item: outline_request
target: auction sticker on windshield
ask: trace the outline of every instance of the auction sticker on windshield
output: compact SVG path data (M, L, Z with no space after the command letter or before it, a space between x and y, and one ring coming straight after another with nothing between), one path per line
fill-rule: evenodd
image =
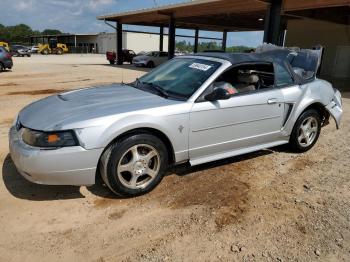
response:
M188 67L195 69L202 70L200 71L205 71L209 70L212 66L204 64L198 63L194 63L192 64Z

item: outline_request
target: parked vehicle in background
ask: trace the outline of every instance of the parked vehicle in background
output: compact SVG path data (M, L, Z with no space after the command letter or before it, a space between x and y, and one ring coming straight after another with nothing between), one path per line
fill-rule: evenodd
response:
M4 48L6 47L0 46L0 72L1 72L7 69L11 69L13 67L13 63L11 54Z
M123 49L122 52L122 57L123 63L126 62L132 64L133 59L136 55L134 51L133 50ZM110 64L112 65L117 63L117 56L116 52L115 52L110 51L106 52L106 57Z
M0 46L4 47L6 50L7 51L9 52L10 51L9 46L10 45L6 42L2 41L0 41Z
M21 45L12 45L10 48L11 51L10 52L12 56L18 56L22 57L26 56L30 57L31 55L31 49L25 46Z
M65 53L68 53L69 50L66 44L58 43L56 38L51 38L53 39L50 39L48 44L39 44L38 46L39 48L38 53L40 53L43 55L47 55L52 54L61 55Z
M133 61L132 63L136 66L142 66L150 68L152 68L156 67L165 62L168 61L168 52L152 51L145 53L145 54L134 57Z
M31 53L38 53L39 50L39 46L32 46L31 49Z
M328 82L317 78L316 73L321 60L314 50L301 50L297 52L286 49L249 54L243 53L204 53L174 58L129 84L115 84L107 86L74 90L48 97L25 107L19 114L10 131L9 137L11 157L20 173L28 180L41 184L64 185L90 185L95 183L97 175L101 175L105 183L114 193L124 196L136 196L150 191L161 181L168 167L188 161L193 166L288 143L295 152L304 152L310 150L318 140L322 127L328 124L332 115L339 129L342 115L341 94Z

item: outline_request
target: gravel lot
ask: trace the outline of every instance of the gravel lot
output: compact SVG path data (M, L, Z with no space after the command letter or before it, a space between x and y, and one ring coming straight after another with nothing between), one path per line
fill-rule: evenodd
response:
M14 58L15 68L11 71L0 73L0 178L0 261L228 261L350 261L350 255L350 99L350 94L343 94L345 112L341 129L337 131L333 122L323 129L318 143L310 152L300 155L289 152L286 148L274 148L191 168L186 165L174 169L151 194L132 199L117 199L100 183L91 187L43 186L27 182L17 172L8 153L8 143L7 132L17 112L26 104L51 94L74 88L132 80L146 71L127 66L123 69L107 65L103 55L85 55L39 56L29 58Z

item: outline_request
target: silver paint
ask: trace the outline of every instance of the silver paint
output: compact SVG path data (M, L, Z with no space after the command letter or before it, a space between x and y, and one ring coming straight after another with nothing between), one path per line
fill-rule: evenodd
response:
M227 100L196 102L209 85L232 64L226 60L202 56L202 59L221 62L222 66L186 101L170 100L121 84L82 89L55 95L30 104L19 113L18 120L24 127L44 131L74 130L81 146L61 148L53 150L45 150L28 146L22 141L21 132L16 129L14 124L9 133L10 150L12 158L20 173L30 181L45 184L80 185L90 185L95 183L95 174L101 154L114 139L128 131L141 128L153 129L164 134L172 144L176 163L187 161L194 165L288 143L294 124L302 112L309 106L315 103L323 105L335 120L338 128L340 124L342 113L341 97L339 92L333 89L331 83L318 79L303 85L298 85L235 96ZM288 104L293 105L292 111L286 120Z

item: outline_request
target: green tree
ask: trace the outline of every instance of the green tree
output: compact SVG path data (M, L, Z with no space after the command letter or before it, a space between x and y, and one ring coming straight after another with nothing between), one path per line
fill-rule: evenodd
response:
M53 29L45 29L42 33L42 35L58 35L63 33L59 30Z
M28 45L30 42L30 36L50 35L53 34L62 34L62 32L58 30L52 29L46 29L42 32L35 30L31 30L33 29L29 26L25 24L20 24L13 26L5 26L2 24L0 24L0 41L4 41L9 43L10 45L15 44L21 44Z

